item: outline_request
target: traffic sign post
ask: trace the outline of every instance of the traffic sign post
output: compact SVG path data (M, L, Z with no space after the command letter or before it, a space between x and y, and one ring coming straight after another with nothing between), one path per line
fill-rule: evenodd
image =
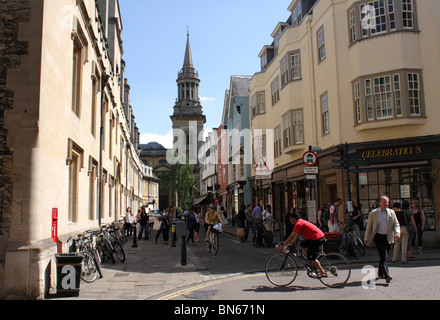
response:
M304 153L302 158L303 162L306 166L314 166L316 165L318 161L318 157L316 153L311 151L308 151Z

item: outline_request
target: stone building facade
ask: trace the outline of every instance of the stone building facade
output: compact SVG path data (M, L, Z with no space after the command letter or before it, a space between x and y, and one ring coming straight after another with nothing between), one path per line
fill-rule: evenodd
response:
M143 204L144 180L148 172L137 155L139 135L129 98L129 84L125 78L122 41L122 23L118 0L12 0L1 0L0 5L0 193L0 298L38 299L43 297L53 288L54 254L58 251L68 252L68 239L88 229L96 228L101 224L119 220L129 206L135 212ZM57 244L52 237L52 212L58 212Z

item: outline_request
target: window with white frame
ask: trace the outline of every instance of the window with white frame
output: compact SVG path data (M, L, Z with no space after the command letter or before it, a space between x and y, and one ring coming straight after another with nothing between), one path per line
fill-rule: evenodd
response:
M274 105L280 100L279 85L279 76L275 76L277 77L272 81L271 85L272 95L272 105Z
M354 43L356 40L356 27L355 10L353 9L352 8L349 12L349 23L350 39L351 43Z
M359 82L355 82L353 86L354 94L354 103L356 118L357 123L363 122L362 121L361 109L360 96L360 86Z
M374 120L374 110L373 105L372 86L371 79L366 79L365 82L365 99L367 115L367 120L370 121Z
M329 133L330 131L329 119L328 100L328 96L327 92L322 95L321 96L320 101L321 99L321 109L322 129L322 134L325 135Z
M420 116L421 114L420 101L420 93L419 74L417 73L408 73L408 81L409 101L410 115L415 116Z
M291 117L291 113L289 110L289 112L283 115L282 118L283 139L283 144L284 148L286 148L292 145L292 128Z
M304 135L303 118L303 114L302 110L297 110L293 111L293 122L294 134L294 138L295 144L303 144L304 142Z
M301 23L302 19L302 3L303 2L299 1L297 6L296 6L292 12L292 25L296 25Z
M281 86L282 88L288 83L289 79L289 75L288 58L288 54L281 59L280 64L281 83Z
M296 80L301 78L301 71L300 58L300 54L298 53L291 55L291 78L292 80Z
M422 76L421 71L414 70L410 71L402 69L392 71L386 74L362 77L353 81L353 90L354 108L356 123L369 122L377 120L383 120L397 118L420 117L424 115Z
M391 93L391 76L384 76L378 77L373 79L374 85L374 95L375 103L376 119L380 119L389 118L393 116L392 104Z
M274 129L274 157L279 157L282 153L282 143L281 141L282 139L281 124Z
M393 76L394 98L394 101L396 113L396 117L401 117L402 115L402 105L401 96L400 79L400 75L398 74L394 74Z
M319 62L323 61L325 59L326 55L325 48L325 43L324 28L322 25L317 32L318 51L318 58Z
M416 20L415 0L381 0L367 1L363 0L357 2L347 10L350 42L352 44L360 40L374 36L397 31L408 31L416 29Z
M289 147L293 145L304 144L303 112L302 109L297 109L295 110L290 110L282 116L282 123L283 147L285 148Z
M403 27L406 29L413 29L414 27L414 17L413 0L402 0L402 7L403 23Z
M260 114L262 114L266 112L265 103L265 91L258 91L260 92L256 92L251 98L251 106L252 118Z

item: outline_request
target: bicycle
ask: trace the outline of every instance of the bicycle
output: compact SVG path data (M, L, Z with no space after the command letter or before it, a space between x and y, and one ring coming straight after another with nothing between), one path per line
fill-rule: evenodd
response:
M208 253L212 253L213 255L217 255L219 247L219 231L216 229L215 229L213 224L209 224L208 228L210 228L210 233L208 238L206 242L207 248Z
M323 284L328 287L335 288L341 287L345 285L351 276L351 267L349 261L339 253L325 253L323 250L324 245L319 246L318 260L327 275L326 277L318 276L318 271L313 267L308 265L308 261L299 245L295 243L295 246L289 250L285 250L283 253L275 254L267 260L265 267L265 273L268 280L277 287L285 287L291 284L296 279L298 272L298 265L306 269L307 274L310 278L317 279Z
M78 239L74 239L73 242L75 249L75 251L79 253L83 258L81 268L80 278L87 283L91 283L95 281L98 275L98 269L94 258L89 250L89 244L86 242L91 241L80 234Z
M344 228L341 237L341 243L339 247L340 253L347 257L351 254L353 254L357 260L361 256L359 255L365 256L365 247L361 239L357 235L352 224L344 224Z
M118 259L121 263L125 261L125 253L123 249L122 244L117 240L116 236L115 229L110 226L103 226L101 228L103 232L104 240L112 255L115 254Z
M267 231L264 225L261 221L255 220L254 224L255 226L255 234L253 240L253 242L254 246L258 248L261 245L266 244L267 248L274 247L275 247L277 242L274 235L271 231Z

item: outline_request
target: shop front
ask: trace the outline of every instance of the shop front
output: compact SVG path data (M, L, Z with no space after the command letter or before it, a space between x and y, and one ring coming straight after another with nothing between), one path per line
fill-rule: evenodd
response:
M426 218L425 231L423 235L424 243L431 246L438 246L440 237L439 227L440 221L440 187L437 181L440 176L440 136L431 136L415 138L383 141L379 142L353 144L349 145L350 157L357 158L363 158L368 165L359 171L352 174L353 180L352 184L353 200L355 204L359 204L364 215L378 207L378 198L382 195L387 195L390 199L390 208L394 202L412 201L417 200L425 213Z

